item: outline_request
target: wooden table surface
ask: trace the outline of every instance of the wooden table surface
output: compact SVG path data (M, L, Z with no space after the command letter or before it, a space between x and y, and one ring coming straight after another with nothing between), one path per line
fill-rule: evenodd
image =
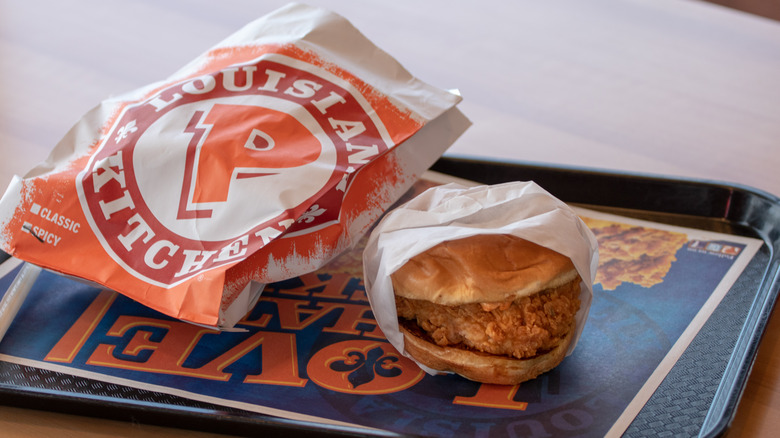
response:
M475 123L447 154L529 161L738 183L780 196L780 22L693 0L562 0L551 2L458 3L437 1L366 2L356 1L310 1L339 12L421 79L443 88L458 88L465 97L460 109ZM163 78L247 22L287 3L283 1L153 1L83 0L64 2L49 0L0 0L0 188L45 158L51 148L84 113L102 99ZM780 314L771 320L728 437L774 436L780 428ZM209 436L204 433L45 412L0 406L0 434L7 436Z

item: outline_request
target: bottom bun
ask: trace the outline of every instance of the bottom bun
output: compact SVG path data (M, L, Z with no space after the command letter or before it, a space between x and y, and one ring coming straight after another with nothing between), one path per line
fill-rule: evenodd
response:
M527 359L518 359L505 356L492 355L475 351L446 346L440 346L413 334L401 324L400 330L404 337L406 352L422 364L439 371L456 373L470 380L485 383L508 385L514 385L534 378L554 368L562 362L573 338L574 326L562 340L560 344L554 349Z

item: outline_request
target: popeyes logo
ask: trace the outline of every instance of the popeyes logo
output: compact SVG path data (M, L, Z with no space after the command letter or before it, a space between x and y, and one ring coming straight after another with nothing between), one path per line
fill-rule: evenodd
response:
M287 231L299 234L337 220L340 206L351 177L358 168L391 147L387 133L362 96L349 83L312 65L281 55L267 55L251 63L232 67L170 86L145 101L125 108L78 179L79 197L93 230L108 253L131 274L162 287L178 284L205 271L238 262Z

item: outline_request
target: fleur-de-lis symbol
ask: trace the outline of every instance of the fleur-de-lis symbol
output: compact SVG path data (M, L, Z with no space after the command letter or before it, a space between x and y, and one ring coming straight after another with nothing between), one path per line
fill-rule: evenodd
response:
M395 377L402 374L402 370L393 364L399 360L397 356L386 355L382 348L377 346L364 355L362 351L354 351L347 353L346 360L341 360L333 362L330 366L331 369L338 372L349 372L347 379L354 389L363 384L371 382L377 375L381 377Z
M137 131L138 129L136 126L136 121L132 120L117 130L117 134L115 138L115 142L118 143L125 138L130 134Z
M302 214L299 220L302 222L309 223L314 222L315 218L321 215L326 212L326 209L320 208L318 204L313 204L309 209L309 210Z

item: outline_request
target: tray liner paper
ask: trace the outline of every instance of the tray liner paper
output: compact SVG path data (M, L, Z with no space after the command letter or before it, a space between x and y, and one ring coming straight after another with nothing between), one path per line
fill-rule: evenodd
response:
M429 376L388 342L374 319L362 279L362 247L368 238L318 271L267 285L257 305L238 325L244 332L217 331L176 320L114 292L98 289L49 272L42 273L0 345L0 360L255 412L293 419L366 427L413 435L434 436L567 436L588 437L619 436L636 414L629 407L655 389L651 382L663 378L679 355L762 244L759 240L660 224L575 209L599 241L599 260L590 312L576 349L555 370L517 386L483 385L452 375ZM6 290L19 268L16 260L0 265L0 291ZM421 193L435 183L420 181L409 196ZM30 385L47 385L48 379L31 379L19 391Z
M0 248L17 258L118 291L154 309L183 320L212 327L230 328L254 305L264 285L311 272L356 243L374 221L427 169L470 124L455 106L461 97L422 83L337 14L294 3L246 25L166 79L104 101L85 115L64 137L44 163L12 181L0 203Z

